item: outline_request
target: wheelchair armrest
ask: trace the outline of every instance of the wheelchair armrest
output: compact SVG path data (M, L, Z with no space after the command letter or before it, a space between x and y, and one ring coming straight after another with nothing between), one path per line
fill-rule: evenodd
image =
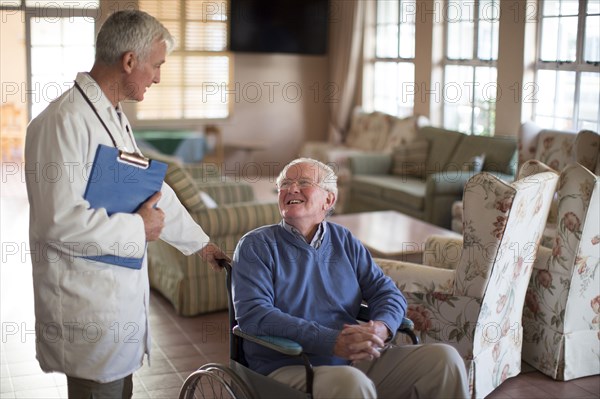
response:
M256 336L245 333L237 325L233 329L233 334L244 339L276 351L283 354L291 356L299 356L303 351L302 346L296 342L285 338L274 336Z
M411 339L413 344L418 344L419 342L418 338L414 332L414 325L413 321L408 318L404 317L397 331L404 334L408 335ZM370 313L368 305L363 303L360 308L357 317L357 319L361 321L365 321L365 322L370 320Z
M402 321L400 327L399 325L398 331L411 330L411 331L414 330L414 323L412 320L405 317L404 317Z
M400 332L409 336L413 344L419 344L419 339L414 332L414 322L408 318L404 317L398 329L398 332Z

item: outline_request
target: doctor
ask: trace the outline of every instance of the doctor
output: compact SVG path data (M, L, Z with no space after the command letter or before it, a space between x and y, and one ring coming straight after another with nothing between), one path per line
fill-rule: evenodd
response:
M160 81L160 69L173 45L173 38L162 24L145 12L128 10L114 13L107 19L97 36L95 62L90 72L77 74L75 86L49 105L28 127L25 146L27 188L30 205L30 240L32 254L36 323L37 358L43 371L66 373L70 398L130 398L132 394L132 373L142 366L144 355L149 355L151 346L148 319L149 285L145 252L146 242L162 238L187 255L197 253L216 269L216 259L227 258L194 221L167 184L134 214L118 213L108 217L105 209L91 209L83 197L89 171L99 144L116 147L129 152L139 152L126 116L121 112L120 102L124 100L142 101L147 88ZM88 260L81 255L116 254L127 257L144 257L141 271Z

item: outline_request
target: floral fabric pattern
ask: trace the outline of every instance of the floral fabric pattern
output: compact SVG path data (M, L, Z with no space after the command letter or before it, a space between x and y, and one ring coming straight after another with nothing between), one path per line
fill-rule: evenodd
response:
M407 298L409 304L407 314L415 323L415 331L424 343L444 342L454 346L464 359L467 367L473 397L485 397L507 378L517 375L520 371L521 361L522 328L521 321L528 283L558 177L554 172L540 163L534 170L538 173L532 178L524 178L512 184L508 184L485 172L472 177L465 186L463 213L463 237L459 260L448 266L441 265L440 259L449 254L448 248L454 248L457 243L445 243L445 237L436 237L424 247L431 249L424 256L431 258L430 265L417 265L394 261L380 261L383 271L392 277ZM431 250L440 254L430 254Z
M533 274L528 287L523 317L524 332L523 359L544 373L557 380L567 380L600 373L600 259L599 190L600 178L579 164L575 164L563 169L558 186L558 212L556 234L552 241L552 248L541 248L535 263Z

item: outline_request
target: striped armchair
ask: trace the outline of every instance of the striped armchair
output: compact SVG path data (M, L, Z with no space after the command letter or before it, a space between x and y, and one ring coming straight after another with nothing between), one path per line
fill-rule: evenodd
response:
M251 185L245 182L233 181L220 177L218 170L200 166L188 165L183 166L172 160L162 159L167 161L169 166L165 180L173 189L182 203L211 239L215 243L228 254L232 254L239 239L250 230L264 225L280 222L280 216L277 203L254 203L254 193ZM170 301L179 315L188 316L220 310L227 309L228 305L225 284L225 273L214 272L206 262L196 255L186 256L170 245L162 241L148 243L148 265L150 284L152 288L158 291ZM201 192L205 193L217 203L218 207L208 207L206 201L202 201Z

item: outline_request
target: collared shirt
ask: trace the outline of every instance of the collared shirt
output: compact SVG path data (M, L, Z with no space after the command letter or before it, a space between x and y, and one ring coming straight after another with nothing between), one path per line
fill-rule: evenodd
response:
M318 225L317 230L313 238L310 243L307 240L304 236L298 229L283 220L281 222L281 226L296 237L302 240L317 250L321 244L326 231L327 225L324 220Z

